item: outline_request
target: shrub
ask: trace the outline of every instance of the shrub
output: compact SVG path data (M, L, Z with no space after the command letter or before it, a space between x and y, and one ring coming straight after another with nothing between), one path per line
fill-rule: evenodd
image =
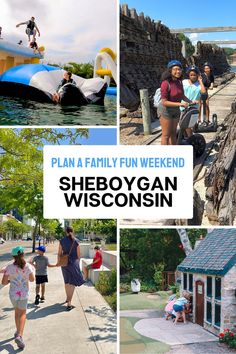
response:
M231 331L232 330L226 329L225 329L223 333L222 331L219 335L219 341L220 343L224 343L228 344L230 348L236 348L236 334Z
M131 291L131 287L130 284L124 283L120 283L120 293L126 293Z
M173 284L168 286L168 290L171 290L173 294L174 294L178 295L176 296L179 297L180 289L180 285L177 283Z
M96 283L95 287L101 294L102 295L110 295L116 292L117 279L116 270L114 269L112 269L110 274L106 273L107 272L102 272L99 274L99 278L97 283Z
M125 274L120 275L120 281L121 283L125 283L130 284L130 282L132 278L130 274L129 273L125 273Z
M117 294L115 293L111 294L113 295L105 296L105 300L107 301L109 305L112 309L112 310L116 312L117 310Z
M153 281L141 281L141 292L156 292L157 289L156 286Z
M111 272L111 274L109 276L109 292L111 293L116 292L117 288L117 274L116 269L112 269Z
M153 278L158 290L161 290L162 289L163 277L164 264L157 264L159 265L154 265L154 273Z

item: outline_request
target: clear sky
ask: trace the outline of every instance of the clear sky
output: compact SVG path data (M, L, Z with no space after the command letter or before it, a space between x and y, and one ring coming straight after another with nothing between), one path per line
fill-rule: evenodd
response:
M55 1L49 0L0 0L0 25L2 28L2 37L6 40L16 43L22 39L24 45L28 45L28 41L25 32L26 25L16 28L16 24L27 21L34 15L35 21L42 35L37 40L39 46L43 45L46 49L46 61L63 64L70 61L83 62L90 62L94 60L97 53L102 47L109 47L116 52L117 32L116 28L117 10L117 4L116 0L59 0Z
M86 145L116 145L117 128L90 128L89 131L89 137L88 139L82 138L84 139L80 139L81 144Z
M89 136L86 140L86 138L78 138L77 141L78 144L87 145L116 145L117 139L117 132L116 128L89 128ZM68 144L68 141L63 141L61 144L65 145ZM61 128L58 128L58 131L62 131L65 129ZM74 128L70 129L73 130L73 129Z
M122 4L127 4L131 8L135 8L138 13L143 12L145 16L148 16L155 21L160 20L164 24L170 28L197 27L230 26L236 26L236 0L227 0L223 1L217 0L200 0L196 1L188 0L171 0L167 1L159 0L127 0L119 2ZM200 33L186 34L192 41L205 40L236 40L236 32L219 32L217 33L206 33L202 34ZM231 45L232 47L236 47L236 45Z

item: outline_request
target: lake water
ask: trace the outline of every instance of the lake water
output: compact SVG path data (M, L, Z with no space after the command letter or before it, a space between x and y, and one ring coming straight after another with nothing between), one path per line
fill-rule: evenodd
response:
M236 66L231 66L231 70L234 72L236 72Z
M105 102L104 106L90 105L79 107L75 106L67 107L62 107L58 105L51 104L19 99L0 96L0 126L13 125L92 125L116 125L117 107L116 101L116 96L107 96L105 98Z

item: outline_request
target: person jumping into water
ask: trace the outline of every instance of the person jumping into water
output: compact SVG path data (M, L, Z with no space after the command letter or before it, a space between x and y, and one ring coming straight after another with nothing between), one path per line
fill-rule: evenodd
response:
M35 22L35 18L34 17L30 17L32 18L28 21L17 24L16 27L18 27L22 25L27 25L26 30L27 31L25 31L28 37L28 41L30 42L31 40L30 36L33 36L32 40L34 41L36 36L36 30L38 33L39 38L40 36L40 32Z

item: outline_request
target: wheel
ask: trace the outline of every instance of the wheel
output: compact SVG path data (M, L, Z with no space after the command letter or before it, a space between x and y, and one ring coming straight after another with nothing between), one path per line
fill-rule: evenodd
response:
M196 157L200 157L204 152L206 147L206 142L204 136L200 134L195 134L190 137L189 137L187 141L189 145L192 145L194 150L194 153Z
M218 127L217 120L218 122L217 115L218 114L213 114L212 116L212 120L214 131L216 132Z

